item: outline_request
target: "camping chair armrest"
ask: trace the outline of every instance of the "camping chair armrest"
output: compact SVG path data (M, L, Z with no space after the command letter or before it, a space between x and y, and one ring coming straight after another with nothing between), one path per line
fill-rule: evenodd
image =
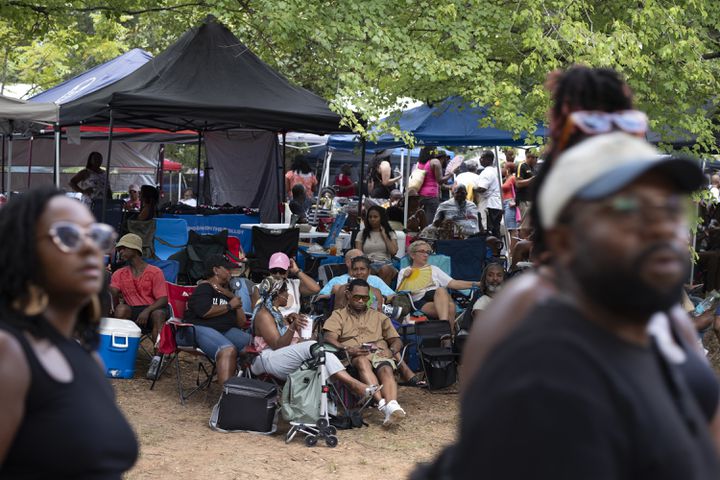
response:
M176 337L178 332L179 328L185 329L189 329L192 333L191 343L193 348L199 348L196 340L195 329L195 325L191 323L186 323L170 319L172 320L167 321L174 327Z

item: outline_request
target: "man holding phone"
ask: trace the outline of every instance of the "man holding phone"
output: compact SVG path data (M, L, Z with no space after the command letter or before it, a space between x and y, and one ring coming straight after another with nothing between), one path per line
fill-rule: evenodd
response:
M344 309L335 310L324 324L325 341L346 351L351 363L358 371L360 380L371 385L382 384L383 388L374 394L379 410L385 414L383 425L388 427L401 421L407 415L397 401L397 385L394 375L397 365L393 357L402 349L402 343L398 334L388 317L373 309L369 309L367 304L370 297L369 285L364 279L354 279L348 284L346 293L347 305Z

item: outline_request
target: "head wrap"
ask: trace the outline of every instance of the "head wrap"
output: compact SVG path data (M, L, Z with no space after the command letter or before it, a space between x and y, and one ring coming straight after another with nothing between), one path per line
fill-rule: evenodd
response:
M273 305L273 301L282 289L286 281L278 279L268 275L258 286L258 290L260 295L260 300L254 308L252 331L254 331L254 319L261 308L265 307L273 317L279 332L281 336L286 332L288 327L284 321L281 312Z

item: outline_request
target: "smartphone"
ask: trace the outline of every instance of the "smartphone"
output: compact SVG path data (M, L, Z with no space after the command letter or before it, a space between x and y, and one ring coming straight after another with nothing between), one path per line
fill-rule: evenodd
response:
M361 348L370 352L376 352L378 349L376 345L372 343L363 343Z

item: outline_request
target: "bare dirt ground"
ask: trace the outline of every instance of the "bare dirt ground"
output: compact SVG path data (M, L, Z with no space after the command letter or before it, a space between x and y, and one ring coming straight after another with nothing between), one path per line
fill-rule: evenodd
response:
M177 395L174 367L166 372L152 391L148 390L151 383L143 378L148 366L148 358L139 352L135 378L131 380L112 380L119 404L136 431L140 444L140 457L134 468L126 475L127 479L173 480L203 478L244 479L265 479L390 478L406 478L417 462L429 460L446 445L453 441L458 412L458 396L454 394L432 394L416 388L400 387L399 401L409 415L402 424L390 430L381 427L382 417L376 410L368 409L364 419L370 427L338 431L339 445L335 448L329 448L322 444L308 449L298 435L289 445L283 441L289 425L280 418L277 433L269 436L240 433L216 433L207 426L212 407L220 395L220 388L215 384L207 391L198 392L182 406ZM191 386L195 381L194 359L181 357L184 385Z
M140 457L134 468L126 475L127 479L173 480L203 478L244 479L352 479L406 478L417 462L430 460L446 445L454 441L459 408L457 394L431 394L423 390L405 387L400 387L399 400L408 413L408 418L398 427L388 431L381 426L381 415L375 410L364 416L370 427L339 431L340 445L333 449L322 444L308 449L298 436L288 446L283 441L289 425L281 420L276 434L268 436L239 433L216 433L208 427L210 412L220 393L219 386L213 385L208 392L199 392L183 406L179 403L173 369L169 369L157 384L153 391L149 390L150 382L142 378L148 366L148 359L141 352L138 357L136 378L132 380L113 380L119 403L137 433L140 443ZM711 331L705 337L710 361L720 374L720 346ZM184 385L192 385L194 381L194 360L182 359Z

